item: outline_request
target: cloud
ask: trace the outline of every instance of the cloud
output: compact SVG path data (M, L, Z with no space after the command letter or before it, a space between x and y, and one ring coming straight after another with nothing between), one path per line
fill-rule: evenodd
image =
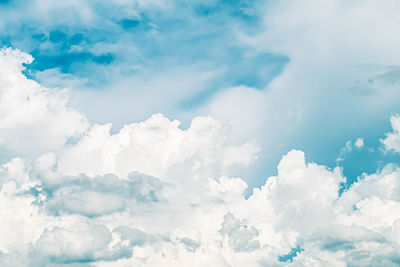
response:
M357 139L354 144L354 146L358 149L362 149L360 148L364 147L364 139L362 138L357 138Z
M241 146L228 145L222 124L209 117L198 117L192 120L190 127L186 130L181 130L179 126L180 122L176 120L171 121L160 113L143 122L125 125L117 134L110 134L111 124L103 125L95 125L81 138L77 144L68 148L63 152L57 165L57 170L66 175L78 175L82 173L92 176L112 173L125 178L132 172L137 172L158 177L171 176L175 169L181 168L189 173L206 170L219 169L225 169L233 164L242 164L247 165L255 159L254 155L258 151L258 147L251 143L247 143Z
M272 173L282 154L293 148L300 148L329 167L335 166L336 153L345 140L353 140L368 128L367 140L379 138L383 122L391 112L399 112L397 106L396 61L398 38L393 38L394 25L398 24L396 1L391 1L389 11L377 1L353 4L330 1L326 6L310 0L303 5L286 1L275 3L260 1L190 1L152 1L146 4L141 1L115 1L56 3L41 0L30 2L28 6L19 1L11 1L0 11L4 19L2 44L17 47L32 54L36 59L25 73L48 86L71 87L71 101L89 120L101 124L113 122L112 132L126 123L145 120L152 114L160 112L171 118L178 118L186 128L191 119L199 114L225 120L232 125L233 137L245 139L250 136L255 137L265 149L258 156L264 163L248 171L253 180L251 186L261 186L263 173ZM28 15L22 12L26 7L33 11ZM327 141L325 137L332 132L336 134ZM124 28L124 20L132 25ZM371 42L371 35L380 37ZM345 168L345 173L352 176Z
M341 148L340 153L336 161L337 162L339 163L345 160L346 154L352 153L353 149L357 149L357 151L360 151L364 146L364 139L362 138L357 138L356 141L355 140L353 144L349 139L345 144L345 146ZM371 147L370 150L371 152Z
M162 195L165 184L156 178L141 174L132 173L125 179L112 175L99 176L92 178L82 175L78 177L67 177L61 176L61 180L57 185L51 184L46 184L44 179L41 179L42 184L34 189L40 191L46 200L43 204L50 213L57 215L65 213L74 214L81 214L85 216L92 217L110 214L121 211L128 207L133 210L136 205L144 204L143 205L165 200Z
M55 3L45 0L35 0L27 4L17 0L0 6L0 15L5 19L0 24L0 45L16 47L33 55L36 59L33 63L28 65L26 73L46 86L67 87L77 90L74 97L81 110L90 120L102 123L112 121L120 126L129 121L143 119L159 111L170 114L183 110L191 109L208 101L217 92L231 86L247 85L262 89L281 72L288 61L286 56L268 51L257 52L243 45L235 33L239 30L255 31L260 25L260 16L257 1L228 2L223 0L213 1L146 1L98 1ZM25 9L31 10L31 14L23 14ZM128 110L129 117L120 111ZM159 99L154 99L153 94L159 95ZM143 99L148 99L143 106Z
M36 155L51 150L58 149L65 144L68 138L78 136L86 130L88 123L85 117L78 112L66 106L68 99L65 91L55 90L44 87L32 80L27 79L22 73L24 63L28 63L33 60L31 56L20 51L8 48L0 50L0 82L1 86L0 93L0 143L2 147L16 153L23 155Z
M65 264L72 263L85 263L100 260L114 260L123 257L131 256L129 250L115 246L109 248L110 243L112 240L112 236L110 232L106 227L89 223L80 227L75 224L73 229L69 229L61 228L56 226L51 230L45 230L38 241L34 245L31 252L32 254L33 262L35 262L37 256L44 263L48 262Z
M272 132L263 144L276 153L292 145L280 143L292 136L318 136L327 143L327 133L337 126L324 112L318 113L320 106L345 99L338 92L352 92L346 105L363 110L370 104L368 91L354 85L350 78L354 75L369 79L384 70L392 60L393 50L384 50L383 59L373 56L371 62L381 64L373 71L359 71L357 66L372 63L362 55L374 53L376 47L386 49L387 34L368 43L370 35L359 28L360 23L370 22L369 11L381 19L379 3L371 0L365 8L357 5L349 12L345 12L350 5L329 3L329 13L325 5L310 0L304 4L284 2L273 5L272 9L284 12L269 13L263 25L271 27L269 33L243 37L243 43L257 44L254 49L265 50L260 43L267 40L274 50L283 52L292 58L285 72L264 92L243 85L219 92L203 111L210 111L226 122L207 116L195 117L188 127L181 127L179 122L159 113L144 121L127 124L119 130L112 129L112 124L89 124L85 117L69 106L66 91L46 88L21 74L23 64L33 59L19 50L5 49L0 54L1 89L0 142L1 149L19 157L5 156L8 160L0 167L0 232L0 263L6 266L78 265L115 266L309 266L357 266L380 265L395 266L399 264L400 231L399 168L392 164L372 174L363 174L351 185L339 166L334 168L307 160L303 151L289 149L280 159L274 175L264 179L260 187L254 188L237 175L244 167L252 167L260 149L248 133L259 129L261 134ZM80 11L57 18L57 11L51 14L58 23L68 20L93 26L101 17L86 3L50 3L44 7L33 5L51 11L63 9ZM130 33L148 27L153 28L152 34L156 35L159 28L145 23L151 13L142 12L111 15L112 27ZM190 10L215 21L222 16L230 16L237 10L226 2L206 2ZM66 30L51 29L48 38L42 43L56 47L63 43L84 42ZM391 116L393 131L382 141L387 150L397 151L398 116ZM173 3L139 2L134 5L145 10L173 10ZM243 2L238 17L245 24L254 10ZM109 47L101 41L94 52L87 57L94 60ZM335 31L340 38L331 44L326 37ZM394 7L387 16L391 22L398 20ZM337 67L347 63L354 67L350 73ZM371 27L377 32L389 25L385 22ZM348 35L340 30L354 19L359 23L350 23ZM379 84L367 85L373 93L380 90ZM309 12L315 4L326 13ZM349 140L343 152L353 150L353 144ZM324 122L308 117L316 112ZM349 110L338 109L338 118ZM354 121L344 122L342 135L348 125ZM321 94L320 85L330 84ZM382 104L387 97L376 96ZM316 75L323 65L324 75ZM118 1L123 7L132 2ZM354 146L363 147L358 138ZM295 42L281 40L290 36ZM253 86L260 82L256 74ZM353 33L358 33L359 40L353 39ZM344 40L347 45L341 46L338 40ZM61 73L74 65L69 63ZM391 91L390 97L395 99L396 93ZM314 101L309 95L324 101ZM360 95L367 97L359 103ZM340 17L339 27L334 23ZM147 102L138 96L138 102ZM185 55L193 53L180 50ZM358 50L360 44L368 44ZM137 52L132 58L140 58Z
M109 214L113 212L118 211L123 209L125 204L123 198L117 195L104 193L99 193L95 191L89 191L75 192L81 188L72 187L68 187L57 190L58 191L53 194L53 198L50 200L48 202L49 209L55 212L56 214L61 212L64 210L70 213L77 213L82 214L88 216L96 216L100 215Z
M258 240L255 240L259 234L259 231L254 227L248 227L245 223L238 219L234 217L231 213L227 213L224 217L224 221L223 221L221 226L220 232L223 236L227 236L230 245L235 252L246 251L251 251L256 250L260 248L260 244Z
M263 173L273 173L276 165L282 155L293 148L300 148L314 159L332 168L336 166L337 153L347 140L353 141L362 135L369 147L374 145L375 153L380 154L376 140L381 137L387 117L394 112L400 113L395 100L399 97L399 83L396 83L397 67L399 60L397 48L400 44L400 38L392 38L394 29L399 22L396 12L399 8L397 1L390 1L386 6L375 0L360 3L341 1L329 1L325 4L312 0L308 0L303 3L288 1L280 1L276 3L266 2L258 6L262 27L252 32L237 30L238 38L242 43L256 51L268 51L285 55L289 60L282 73L271 81L264 90L259 91L253 88L239 95L236 87L232 86L220 92L200 110L217 118L227 119L233 126L235 136L253 136L259 140L259 144L264 148L259 155L259 159L266 163L257 167L252 168L250 176L255 177L249 186L261 186ZM350 182L363 172L371 173L392 160L371 152L366 158L375 158L369 161L350 156L338 164L351 167L343 169ZM367 154L366 148L358 154ZM371 43L371 36L377 36ZM374 159L379 157L381 161Z
M386 138L381 140L381 141L385 147L386 150L389 151L400 152L400 139L399 135L400 129L400 118L398 115L395 115L391 116L390 121L393 131L392 133L388 133L386 134Z
M185 181L186 174L163 185L157 178L135 173L123 178L115 175L95 176L66 176L58 172L51 163L46 166L61 177L57 183L46 184L44 158L40 159L29 168L22 163L4 169L3 176L8 177L7 183L3 183L2 200L6 208L2 210L3 216L12 222L7 229L2 221L2 229L8 232L2 246L2 261L12 262L16 258L15 253L20 253L19 262L30 262L38 264L64 264L96 262L99 266L122 266L130 263L139 266L151 265L214 264L218 266L233 266L247 263L256 266L310 264L333 266L360 265L383 261L389 266L397 264L400 241L397 226L400 220L399 187L397 182L400 171L389 166L381 172L364 176L339 196L340 185L345 180L339 168L333 170L314 163L307 163L303 152L294 150L283 156L279 164L277 176L269 177L260 189L255 189L248 198L243 197L247 184L242 179L225 177ZM21 187L13 181L13 173L25 173L28 177ZM17 237L20 231L30 227L36 229L22 239ZM6 210L19 210L23 213L18 217L5 215ZM163 128L155 128L151 130L163 132ZM20 228L14 228L16 222L20 222ZM198 168L209 168L205 165Z

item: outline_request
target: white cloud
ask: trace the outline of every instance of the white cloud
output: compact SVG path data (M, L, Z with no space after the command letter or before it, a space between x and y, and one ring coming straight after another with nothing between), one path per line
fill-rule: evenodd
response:
M82 214L88 216L95 216L109 214L123 209L125 205L124 200L121 196L114 194L105 193L101 193L94 191L88 191L90 190L79 192L82 188L70 186L72 187L68 187L62 188L53 193L53 196L51 200L47 201L47 205L49 209L54 211L57 214L63 211Z
M336 162L340 162L344 160L346 155L347 154L353 151L353 149L361 150L364 146L364 139L362 138L357 138L354 144L349 140L345 143L345 146L341 148L338 158L337 157ZM372 149L371 147L370 149Z
M307 163L303 151L293 150L283 156L277 168L277 175L268 178L262 188L256 188L247 199L244 195L247 185L242 178L230 178L226 171L230 165L247 166L255 160L258 149L252 142L236 144L229 137L229 129L211 117L196 117L187 130L180 129L178 120L171 121L160 113L143 122L128 124L115 134L111 134L111 125L93 125L86 131L87 121L77 111L66 107L66 97L26 79L20 73L21 60L27 60L28 56L17 51L4 50L0 63L11 67L9 75L2 76L2 83L6 85L0 96L17 101L4 109L13 119L3 116L1 137L3 142L11 138L21 142L20 146L13 146L13 142L0 143L3 147L28 154L51 151L33 159L14 158L1 166L0 219L0 263L11 266L91 263L97 266L183 266L260 266L313 265L317 266L376 265L383 262L387 267L399 263L400 226L400 169L390 166L375 174L363 176L340 196L340 184L346 181L339 168L332 169L313 163ZM23 146L22 134L35 126L43 136L31 135L29 141L34 140L37 147ZM398 134L397 117L392 117L393 132L385 140ZM18 113L20 108L14 103L20 103L27 111L27 118ZM65 144L67 137L79 135L76 143ZM394 149L396 141L384 142L386 146ZM292 258L288 257L294 248L301 248ZM287 258L287 262L278 261Z
M220 232L223 236L228 238L229 242L228 243L232 248L235 252L246 251L252 251L256 250L260 248L260 244L258 240L255 239L259 236L259 231L253 226L249 227L242 221L234 217L234 215L228 212L224 217L224 221L222 222Z
M75 225L70 229L61 228L57 226L50 230L45 230L38 241L34 245L32 249L32 254L33 262L37 261L36 257L45 262L59 263L90 262L98 260L117 259L125 256L129 256L131 252L124 250L124 247L115 246L111 249L109 246L112 240L112 234L106 227L89 223L87 224Z
M358 149L362 149L360 148L364 147L364 139L362 138L357 138L357 139L354 144L354 146Z
M289 57L289 61L281 75L277 77L263 90L242 90L241 94L237 88L230 88L219 93L204 109L215 117L226 119L233 125L234 135L243 136L255 136L264 150L259 157L263 162L278 161L282 154L293 148L306 146L310 153L315 153L327 158L338 150L338 145L351 136L359 135L363 129L378 129L391 112L400 112L396 99L400 97L398 68L400 39L394 32L400 20L397 14L400 7L398 1L388 1L383 5L381 1L371 0L361 2L353 1L323 1L307 0L302 2L288 1L281 1L258 6L264 12L262 17L264 30L249 33L238 29L237 33L244 46L252 46L252 53L263 52L280 53ZM376 131L372 131L368 134L377 135ZM389 82L389 76L393 81Z
M94 125L77 144L68 148L62 153L56 169L66 175L78 175L82 173L91 176L113 173L126 178L130 172L137 172L173 180L175 170L181 172L185 170L189 173L203 172L205 170L222 169L222 171L233 164L249 164L255 160L255 154L259 149L254 144L248 143L238 146L228 144L224 126L210 117L198 117L194 119L186 131L179 128L180 121L171 121L160 113L143 122L126 125L116 134L110 134L111 125Z
M33 60L31 56L20 51L9 48L0 50L0 145L8 150L25 155L36 155L51 150L57 149L64 145L69 137L76 137L85 131L88 126L86 118L75 110L71 109L66 106L68 99L65 90L55 90L43 87L34 81L26 78L21 72L23 63L29 63Z
M0 242L0 250L4 253L15 251L26 251L28 242L33 242L39 238L44 227L50 224L46 217L38 213L39 208L30 204L36 199L32 196L16 196L17 189L15 183L12 181L7 183L2 183L2 186L0 194L0 203L1 207L0 212L1 222L0 231L2 238Z
M297 246L302 248L292 260L292 264L314 264L318 266L364 265L371 262L386 260L388 265L395 264L400 240L397 226L400 220L399 191L398 181L400 170L388 168L381 172L363 178L340 196L338 192L340 183L344 181L339 169L330 170L314 163L305 163L304 152L293 150L283 157L278 167L278 176L268 178L264 186L255 190L247 200L243 195L247 185L241 178L204 179L197 181L192 177L173 180L163 186L156 186L151 177L136 174L138 178L127 178L108 175L103 177L61 176L59 183L46 185L45 180L39 188L35 182L40 182L42 175L46 175L44 159L29 168L23 164L16 164L7 175L9 183L3 185L3 217L9 221L8 229L3 219L2 226L8 238L2 242L3 260L12 261L15 253L22 253L21 261L62 264L67 262L94 261L96 266L151 265L190 265L215 264L219 266L238 266L249 264L253 266L291 264L281 263L277 260ZM20 173L15 179L25 173L30 181L25 182L40 191L38 195L26 195L29 191L13 182L13 173ZM21 238L21 230L34 229ZM20 216L15 217L15 210L22 212ZM59 210L59 215L55 216L54 210ZM369 255L365 259L358 255Z
M389 151L400 152L400 117L397 115L392 115L390 119L391 124L393 131L394 132L388 133L386 134L386 138L381 140L381 141L385 147L385 149Z

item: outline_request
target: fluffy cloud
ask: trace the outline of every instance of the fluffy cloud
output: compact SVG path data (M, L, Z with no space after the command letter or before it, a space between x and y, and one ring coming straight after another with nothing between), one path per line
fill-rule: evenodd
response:
M202 171L206 169L215 169L222 170L233 164L242 164L247 165L254 160L254 156L258 149L254 144L247 143L242 146L227 145L227 138L223 126L215 120L209 117L198 117L194 119L187 130L180 130L178 120L171 121L161 114L157 114L143 122L126 125L116 134L110 134L111 125L94 125L77 144L66 149L62 154L56 170L66 175L77 175L84 173L90 176L112 173L126 178L130 172L138 172L159 177L168 176L168 172L174 171L174 166L181 172L185 169L191 172ZM180 168L183 164L185 167Z
M400 152L400 117L397 115L393 115L395 116L391 116L390 120L393 131L394 132L388 133L386 134L386 138L382 140L381 141L385 147L388 151Z
M42 180L41 186L36 188L47 200L43 203L47 210L54 214L60 215L64 213L75 214L80 214L91 217L109 214L119 211L121 211L127 207L131 209L140 204L159 202L163 200L162 192L165 185L159 179L141 174L132 173L128 178L124 179L111 174L92 178L82 175L78 177L65 177L61 176L61 182L56 185L52 184L47 184Z
M43 263L43 258L48 261L55 263L70 263L91 262L101 260L113 260L124 257L128 257L131 253L130 250L120 244L111 244L112 238L111 232L104 226L89 223L81 225L76 225L71 229L61 228L57 226L50 230L45 230L38 241L33 246L30 257L35 261L37 256Z
M263 2L258 7L263 14L260 18L263 28L252 32L236 31L244 46L251 46L253 51L268 51L287 55L289 60L281 74L272 80L264 90L230 88L219 93L201 110L215 117L229 120L233 124L234 134L242 136L258 136L263 149L259 157L265 164L252 168L252 175L262 175L262 173L272 173L281 156L292 148L300 148L319 161L333 167L339 149L349 138L352 142L362 134L368 147L361 151L355 150L342 161L338 162L341 166L358 165L350 171L347 167L344 171L352 180L364 171L372 172L381 167L379 161L367 154L371 146L382 134L383 123L392 112L399 112L399 107L395 99L399 99L399 54L397 48L400 44L400 39L393 34L400 20L397 14L400 7L398 1L388 1L384 6L380 1L370 0L362 2L350 1L327 1L323 2L312 0L299 2L285 1L275 2ZM361 154L370 160L361 160ZM261 185L260 181L255 181L256 186Z
M20 51L8 48L0 50L0 143L2 148L25 155L37 155L42 152L57 149L64 145L68 138L77 136L87 129L88 125L85 117L76 111L66 106L68 99L65 91L45 88L34 81L26 78L21 72L23 69L22 64L32 62L33 58L31 56Z
M303 151L293 150L283 157L278 167L278 176L269 177L263 187L254 190L250 197L246 199L243 194L247 184L240 178L203 179L195 188L178 179L165 185L150 176L133 174L126 178L113 175L99 176L63 176L57 185L42 182L37 172L19 163L13 167L28 175L33 191L16 184L8 167L3 168L4 176L9 176L9 181L3 184L3 213L10 210L10 215L2 214L11 221L8 228L1 222L9 237L2 242L3 262L13 262L16 253L22 253L19 262L23 265L29 262L36 264L57 264L90 262L96 266L109 266L184 265L189 263L195 266L214 263L218 266L238 266L249 264L256 266L271 265L286 265L345 266L349 264L361 266L384 262L387 266L396 265L400 256L397 251L400 244L398 227L400 220L399 186L400 172L397 168L386 168L381 172L368 176L364 176L348 190L339 195L339 188L344 179L339 169L331 170L314 163L306 163ZM19 232L30 228L35 229L22 239L18 238ZM20 210L25 218L12 216L11 210ZM16 230L15 223L19 223L21 227ZM122 206L117 199L124 201Z
M229 244L235 252L246 251L252 251L260 248L260 244L258 240L255 239L259 236L259 231L254 227L249 227L244 224L244 222L234 217L231 213L227 213L224 217L224 219L221 225L220 233L225 236L229 239Z
M230 174L232 166L241 168L253 163L259 149L253 142L237 143L229 138L229 129L222 123L210 117L195 117L187 129L180 128L177 120L172 121L158 113L145 121L126 125L116 133L111 133L111 125L88 124L83 116L67 106L67 97L25 78L20 72L22 63L30 57L16 50L3 50L0 61L10 66L1 77L5 89L1 89L1 98L14 100L4 107L7 116L2 117L1 147L22 154L4 163L0 169L0 229L2 238L0 242L0 263L6 266L80 265L85 266L182 266L186 265L201 266L343 266L398 265L400 241L400 169L391 165L372 175L363 174L350 188L342 192L342 186L346 181L339 167L333 169L306 161L304 151L292 150L282 157L277 168L277 175L267 178L263 186L256 188L246 197L247 182ZM22 137L26 133L37 147L30 147ZM397 117L391 122L397 136ZM31 129L36 128L43 135L37 136ZM20 146L14 146L10 139L17 140ZM25 154L42 154L25 158ZM21 107L26 117L17 112ZM69 137L76 137L70 142L66 142Z

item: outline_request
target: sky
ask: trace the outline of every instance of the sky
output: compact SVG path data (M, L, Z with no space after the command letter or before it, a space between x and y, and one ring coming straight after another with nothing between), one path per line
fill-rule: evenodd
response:
M125 0L99 1L0 0L0 266L400 266L400 260L400 93L400 3L396 0L330 0L326 1L256 0Z

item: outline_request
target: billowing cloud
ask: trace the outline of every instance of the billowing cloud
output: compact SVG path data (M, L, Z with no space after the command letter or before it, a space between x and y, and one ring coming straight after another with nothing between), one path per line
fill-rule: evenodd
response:
M362 265L383 259L395 265L399 243L397 227L400 215L397 181L400 171L391 169L363 178L340 196L338 190L344 178L338 169L333 171L313 163L306 163L302 151L292 151L280 160L277 176L268 178L262 189L256 189L248 199L244 198L245 182L240 179L227 178L202 180L207 187L183 187L190 194L182 195L176 186L183 186L178 182L170 184L171 189L154 189L163 193L164 200L156 201L129 201L142 193L137 189L147 187L137 182L132 196L114 193L115 198L124 199L129 207L118 208L118 203L109 196L117 189L108 189L95 179L76 183L69 196L71 178L63 180L61 188L67 188L61 194L57 191L46 193L41 189L38 195L17 187L14 181L3 184L2 203L6 204L2 213L11 208L10 215L3 214L2 218L13 221L7 230L4 219L1 228L6 229L8 237L3 243L3 257L12 257L12 253L22 253L25 246L27 261L60 263L99 262L99 266L107 266L107 262L116 266L125 264L146 265L173 264L181 265L191 262L196 265L213 262L221 266L238 265L251 262L255 265L270 264L282 265L290 263L294 264L343 265L347 263ZM33 226L36 222L35 231L22 239L17 237L18 232ZM291 250L297 247L302 248L290 260L280 263ZM103 177L112 180L111 187L120 179L122 184L127 180L123 178ZM25 219L15 216L15 209L26 212ZM54 207L45 203L59 203L58 214L54 214ZM16 222L25 222L18 228L13 227ZM366 259L357 255L369 255ZM198 198L202 198L201 202L194 203Z
M229 80L228 86L237 86L218 93L194 89L183 97L190 102L192 93L204 92L197 100L213 98L207 105L199 109L203 113L212 113L217 119L210 116L195 116L187 126L160 113L140 122L127 123L120 129L113 128L113 124L91 123L69 103L67 90L48 88L22 74L25 65L33 60L31 56L15 49L3 49L0 53L0 150L2 154L0 172L0 265L7 266L369 266L396 266L400 264L400 168L394 164L388 164L374 172L361 174L350 182L339 165L333 168L306 159L306 153L300 150L287 149L274 170L275 175L265 174L260 187L249 186L245 169L268 163L258 160L259 142L249 132L261 130L257 137L271 130L270 141L261 140L262 145L275 143L271 150L289 145L278 142L295 135L305 135L316 130L315 121L306 118L318 109L319 102L306 107L312 94L328 104L342 99L338 91L351 96L348 103L358 103L351 108L367 106L372 91L383 103L387 97L377 93L381 85L389 82L390 97L396 96L396 69L383 73L389 63L395 63L395 45L380 56L366 60L363 55L373 53L375 47L386 48L387 34L368 43L369 34L351 21L370 22L369 15L355 3L355 12L344 12L345 5L330 3L331 14L307 13L316 1L306 1L306 5L282 1L272 6L271 10L284 10L275 14L260 7L268 16L261 21L247 1L240 2L240 15L225 1L205 1L189 11L213 18L239 16L240 23L233 25L241 43L255 49L254 53L236 52L243 62L269 59L262 43L268 43L276 51L284 51L291 59L285 74L273 81L268 90L261 91L270 81L268 68L260 67L261 76L244 71L219 68L219 63L212 64L212 75L232 76L239 80ZM68 29L47 29L49 33L37 34L42 43L41 52L64 47L68 56L104 66L112 62L119 55L113 44L101 41L92 46ZM112 12L105 20L125 39L137 30L143 30L162 44L172 36L159 36L160 26L152 24L148 10L177 11L173 2L116 1L118 7L135 7L141 12ZM31 4L40 14L50 12L57 23L72 19L93 29L102 18L90 4L73 1L69 4L51 3L44 7L35 2ZM390 118L393 130L382 141L387 151L400 152L398 137L400 126L399 116L395 115ZM356 133L346 144L341 153L362 150L364 133ZM250 25L265 26L271 30L266 33L243 35L240 30ZM67 61L63 69L49 71L47 75L62 73L67 80L74 74L72 62ZM339 81L340 88L325 95L320 92L320 86L331 80ZM371 30L377 32L399 18L393 7L385 23L374 25ZM349 82L351 75L378 80L363 87ZM140 46L130 59L143 59L149 52ZM208 77L197 64L192 70L201 81ZM327 27L341 37L332 44L326 37L332 32L324 32ZM332 64L321 77L316 74L325 61ZM377 2L368 0L366 10L381 10ZM178 92L195 83L193 79L183 80ZM348 63L352 66L350 73L333 68ZM358 71L371 63L379 65L372 71ZM139 69L159 61L139 61ZM60 9L68 9L67 17L56 17ZM57 64L58 57L47 56L48 64ZM145 98L137 97L136 102L147 102L151 94L144 94ZM120 65L122 74L129 64L122 60ZM366 45L354 54L350 53L360 46L361 39ZM323 115L318 113L324 120L324 125L334 128ZM289 43L284 39L290 35L297 42ZM341 32L348 22L350 34ZM123 52L128 54L136 49L133 45ZM363 103L356 102L360 95L366 96ZM128 74L135 73L135 66L129 66ZM225 56L211 51L219 60ZM152 76L141 70L145 80ZM181 59L192 52L182 51ZM217 88L225 87L225 83L216 83ZM157 79L149 79L151 84L158 83ZM339 15L340 25L333 23ZM110 7L99 4L99 10ZM339 40L344 40L348 46L342 46ZM178 32L179 40L186 34ZM360 40L353 38L356 31Z
M306 265L327 266L368 265L384 262L388 267L398 264L400 243L398 227L400 220L399 178L400 172L398 168L389 166L380 172L363 176L346 191L339 193L341 186L345 181L340 168L332 169L313 163L307 163L303 152L294 149L282 158L277 168L277 175L267 179L263 187L254 189L248 199L244 195L247 185L243 179L213 176L223 173L223 169L214 170L218 164L204 164L204 157L192 157L197 153L188 153L188 157L165 166L155 177L148 175L155 172L151 169L143 169L149 174L140 174L135 168L127 177L110 168L111 174L103 174L92 171L96 168L82 169L76 174L65 174L57 165L66 158L73 159L66 151L44 155L31 163L16 159L4 165L2 171L2 219L2 228L8 238L2 241L2 251L1 260L7 264L36 265L89 264L95 266L125 266L192 265L241 266L247 264L254 266L291 266ZM153 151L159 151L155 141L161 138L168 142L165 127L157 127L151 119L133 126L142 125L142 131L150 131L155 139L148 143L144 142L141 150L133 150L130 155L141 155L142 159L153 160ZM185 154L186 148L193 149L199 154L212 139L217 145L220 140L220 134L205 135L201 134L195 139L203 145L193 147L189 141L173 152ZM176 122L157 116L174 130L178 140L186 131L175 128ZM208 158L221 160L225 157L221 150L208 150ZM101 142L92 143L91 150L101 149L113 135L107 135ZM67 151L83 145L79 142L68 146ZM118 158L118 154L111 154L111 159ZM209 125L207 118L206 125L212 130L213 123ZM221 149L230 145L222 143ZM206 138L207 142L202 142L201 136ZM151 127L144 127L148 123Z
M109 173L114 173L125 178L130 172L138 172L156 176L165 176L170 169L174 166L189 164L193 166L192 170L199 169L206 166L212 166L217 169L223 169L233 164L248 164L253 160L253 156L258 149L255 145L249 143L239 147L227 144L223 126L215 120L209 117L198 117L194 119L187 130L180 130L178 120L171 121L161 114L156 114L144 122L126 125L116 134L110 134L111 124L105 125L94 125L77 144L68 148L63 152L57 167L60 172L69 175L76 175L83 173L90 175L103 175Z
M41 265L46 261L60 264L92 262L99 260L111 260L130 255L130 252L122 247L115 245L110 248L112 237L111 232L104 226L95 225L88 223L90 224L74 225L72 229L66 229L57 226L50 230L46 229L34 245L31 252L32 264L36 261L36 256L41 260L36 264Z
M0 143L2 147L13 152L29 155L36 154L50 150L57 149L64 145L68 138L77 136L85 131L88 125L85 117L76 111L66 106L68 99L65 91L50 89L44 87L32 80L26 78L21 72L23 69L23 64L32 62L32 57L20 51L9 48L0 50Z

